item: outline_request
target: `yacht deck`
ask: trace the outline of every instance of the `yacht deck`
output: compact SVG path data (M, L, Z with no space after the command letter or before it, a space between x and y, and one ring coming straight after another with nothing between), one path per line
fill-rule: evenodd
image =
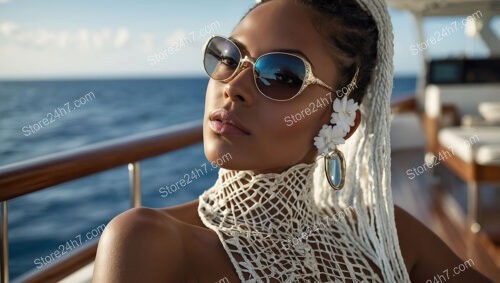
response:
M467 186L442 163L434 167L435 172L428 171L410 180L405 171L424 165L424 149L408 149L392 152L392 183L394 203L403 208L422 222L433 231L451 247L459 257L465 261L472 259L474 263L473 267L500 283L500 249L498 245L500 226L498 219L500 214L500 206L494 201L500 199L500 191L498 187L484 185L479 188L485 191L481 204L483 231L476 235L469 232L466 222L466 200Z

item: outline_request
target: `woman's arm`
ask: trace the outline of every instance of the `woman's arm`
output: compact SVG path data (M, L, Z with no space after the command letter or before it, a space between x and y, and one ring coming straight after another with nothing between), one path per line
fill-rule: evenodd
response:
M474 259L461 259L434 233L418 220L408 213L399 207L395 205L395 218L401 250L406 261L411 261L407 266L412 266L409 270L411 282L433 283L436 282L472 282L476 283L483 282L494 282L474 269Z

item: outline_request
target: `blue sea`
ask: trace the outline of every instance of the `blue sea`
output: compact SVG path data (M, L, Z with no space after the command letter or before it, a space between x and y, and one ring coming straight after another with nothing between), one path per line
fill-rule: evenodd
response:
M208 80L204 78L172 78L167 79L79 80L47 81L0 81L0 166L112 139L170 126L203 118L205 93ZM67 256L62 254L79 246L88 240L97 238L105 226L112 218L130 207L130 196L127 167L123 166L115 169L60 185L49 189L8 201L9 231L10 277L14 279L25 272L51 264L52 259ZM209 171L188 185L169 195L161 194L159 189L181 180L185 173L208 164L203 152L203 145L199 144L162 156L142 161L141 166L143 205L149 207L165 207L193 200L214 183L217 177L217 170ZM395 79L393 99L415 91L416 77L399 77Z

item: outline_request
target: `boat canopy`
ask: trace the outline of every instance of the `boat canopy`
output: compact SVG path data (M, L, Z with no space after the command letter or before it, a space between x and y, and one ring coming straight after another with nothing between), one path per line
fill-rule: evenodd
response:
M419 37L421 41L425 40L423 35L422 22L425 17L444 17L459 16L472 19L473 24L469 29L475 30L471 33L479 36L483 40L490 52L490 56L495 57L500 56L500 40L499 35L493 29L492 21L495 17L500 15L500 0L387 0L388 4L397 9L404 10L411 12L416 19ZM425 58L428 54L423 54Z
M467 16L473 14L478 11L480 11L485 14L500 15L500 0L386 0L389 4L397 9L406 10L412 13L423 17L438 16L458 16L462 15Z

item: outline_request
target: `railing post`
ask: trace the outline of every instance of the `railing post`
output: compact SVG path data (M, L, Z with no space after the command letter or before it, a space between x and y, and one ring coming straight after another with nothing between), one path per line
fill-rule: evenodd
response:
M135 163L130 163L128 164L129 176L129 180L131 188L131 207L140 207L141 205L141 186L140 171L140 167L139 162L133 162Z
M0 282L5 283L9 283L9 263L8 240L8 229L7 206L7 201L1 201L1 223L0 227L1 247L1 264L0 268L1 272L1 277Z

